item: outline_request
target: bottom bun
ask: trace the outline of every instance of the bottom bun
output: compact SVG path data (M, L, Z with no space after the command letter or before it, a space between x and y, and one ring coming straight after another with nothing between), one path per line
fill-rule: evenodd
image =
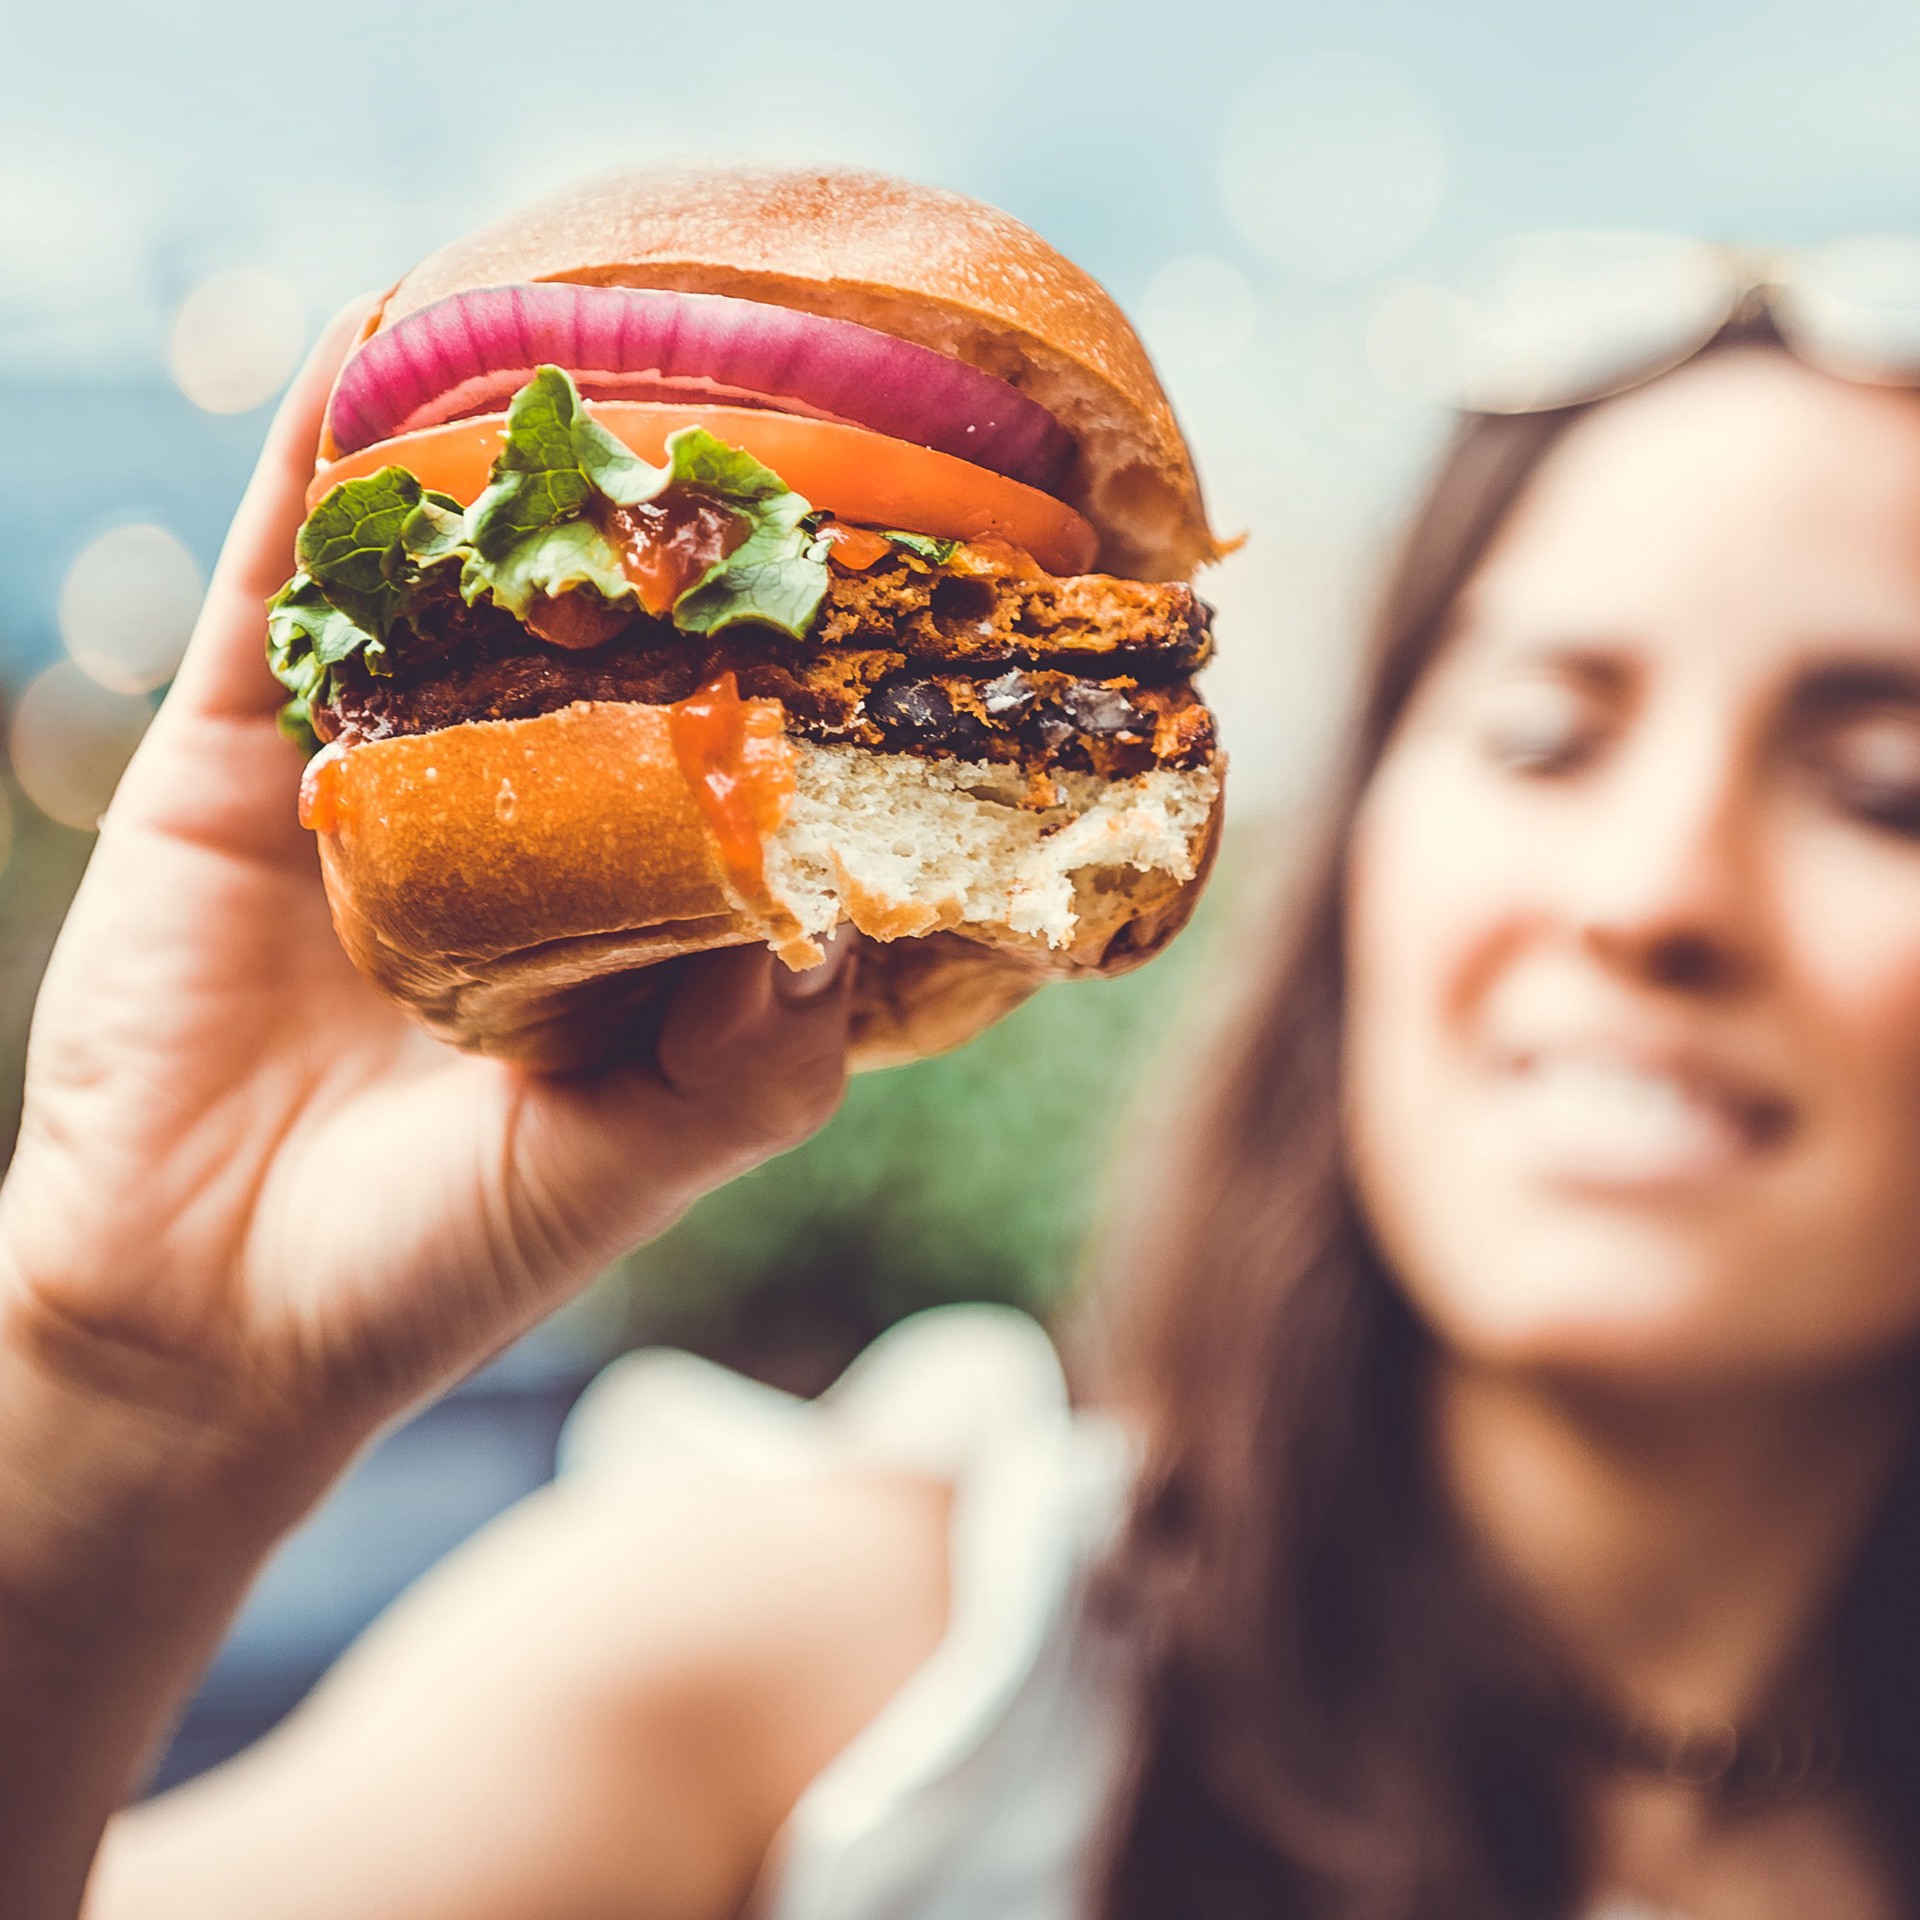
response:
M1022 806L1028 782L1016 768L891 754L789 738L795 795L765 847L766 897L749 901L729 883L674 753L664 708L585 702L533 719L482 722L359 746L334 765L320 854L336 926L352 960L439 1036L459 1046L552 1070L588 1067L643 1045L674 971L659 964L707 949L767 940L791 966L818 962L820 938L844 922L867 935L853 988L852 1065L896 1065L960 1046L1053 979L1120 973L1152 956L1189 918L1217 842L1221 765L1123 778L1056 774L1063 803L1042 813Z

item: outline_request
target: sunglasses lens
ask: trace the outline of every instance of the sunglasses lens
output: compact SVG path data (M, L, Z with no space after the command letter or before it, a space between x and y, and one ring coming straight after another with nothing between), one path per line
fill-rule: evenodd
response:
M1920 384L1920 237L1889 235L1863 237L1830 244L1803 255L1778 290L1774 307L1781 327L1805 359L1851 378Z
M1533 411L1603 397L1677 363L1712 336L1727 317L1738 292L1721 254L1700 241L1658 234L1594 232L1516 236L1491 248L1462 280L1449 307L1457 404L1481 413Z

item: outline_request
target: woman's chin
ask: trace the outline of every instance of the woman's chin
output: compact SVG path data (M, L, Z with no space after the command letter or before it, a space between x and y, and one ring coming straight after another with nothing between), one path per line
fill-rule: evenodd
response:
M1601 1218L1577 1223L1510 1220L1492 1252L1481 1234L1453 1260L1433 1244L1400 1268L1412 1303L1446 1350L1473 1366L1637 1384L1705 1385L1851 1367L1912 1335L1906 1326L1848 1326L1845 1317L1821 1312L1810 1276L1797 1280L1755 1248L1719 1245L1719 1236L1691 1233L1671 1222Z

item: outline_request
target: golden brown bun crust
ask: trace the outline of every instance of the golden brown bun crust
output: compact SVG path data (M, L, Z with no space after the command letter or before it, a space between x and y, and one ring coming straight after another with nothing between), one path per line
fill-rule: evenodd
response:
M353 961L442 1039L551 1070L593 1065L643 1034L671 974L656 962L764 938L765 927L733 907L711 855L702 819L674 758L664 709L617 703L584 703L534 719L476 723L354 748L335 775L336 828L318 836L323 872L338 934ZM1193 879L1181 884L1164 873L1134 874L1086 919L1072 946L1060 952L1007 932L978 939L947 932L864 947L856 980L852 1056L856 1068L898 1064L962 1045L1051 979L1123 972L1149 958L1183 926L1205 880L1212 839Z
M728 294L855 321L925 344L997 374L1045 405L1075 434L1082 454L1068 497L1100 531L1100 570L1142 579L1183 579L1217 554L1189 453L1144 349L1125 317L1099 283L1010 216L963 196L866 171L686 165L620 171L577 184L437 252L397 283L375 325L385 325L443 296L479 286L542 280L648 286Z

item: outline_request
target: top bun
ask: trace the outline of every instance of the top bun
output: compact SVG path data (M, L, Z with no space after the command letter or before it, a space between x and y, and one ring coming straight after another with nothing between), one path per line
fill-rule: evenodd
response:
M692 163L616 171L572 186L438 251L398 282L375 317L370 332L447 295L483 286L550 280L725 294L857 322L930 347L993 373L1045 405L1074 437L1080 450L1065 496L1098 530L1100 570L1146 580L1184 579L1218 554L1187 448L1142 344L1100 284L1011 217L970 198L857 169L794 169Z

